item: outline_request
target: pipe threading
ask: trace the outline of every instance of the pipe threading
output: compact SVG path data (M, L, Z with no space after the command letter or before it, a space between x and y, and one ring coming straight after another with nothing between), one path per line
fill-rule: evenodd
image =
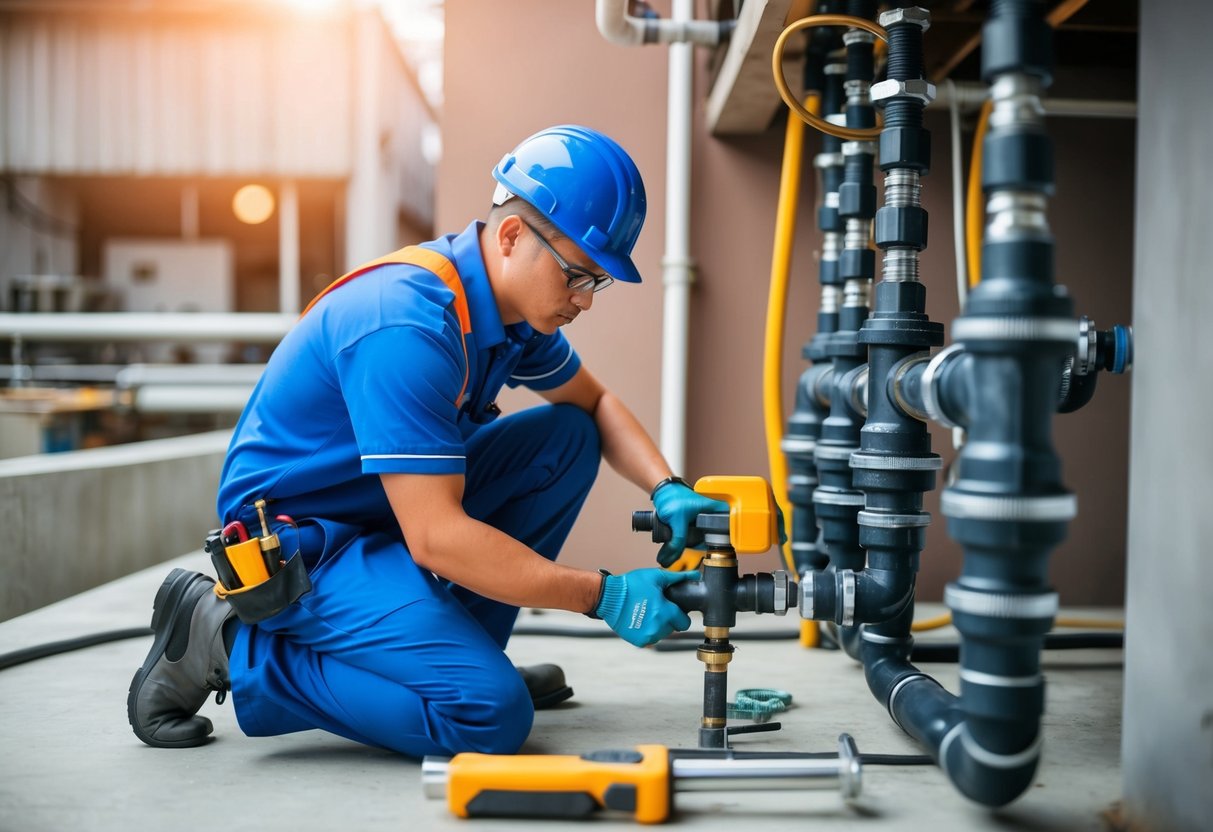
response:
M871 220L864 218L848 218L846 222L846 230L844 240L844 249L868 249L871 231Z
M872 82L864 80L854 79L846 81L844 87L847 97L847 106L870 106L871 102L870 91Z
M1043 126L1045 113L1041 100L1043 85L1041 79L1035 76L1019 73L1007 73L998 77L990 88L990 96L993 106L989 120L989 129L994 130L1006 128L1019 129L1038 129Z
M921 177L917 171L905 168L895 168L888 171L885 180L885 205L889 207L903 207L912 206L917 207L921 205Z
M887 63L887 75L889 79L908 80L923 77L923 31L921 26L911 23L904 23L886 28L888 42Z
M919 79L924 76L923 53L923 30L918 24L906 23L886 30L888 40L887 75L889 79L903 81ZM923 121L923 103L905 96L888 100L884 109L884 125L886 129L898 127L921 128Z
M871 281L866 279L849 279L844 286L844 307L866 307L870 306Z
M839 310L840 304L841 292L838 287L830 285L821 287L821 294L820 311L826 313L835 313ZM833 259L837 259L837 253L836 253Z
M890 248L885 250L882 266L882 277L884 281L894 283L919 281L919 253L917 249L911 248Z
M988 218L986 229L987 242L996 242L1021 238L1027 234L1039 237L1048 237L1050 233L1047 216L1047 198L1040 192L1001 190L991 193L987 205Z
M834 261L838 260L840 252L844 246L843 241L843 234L835 231L828 231L824 233L821 254L822 260L830 261ZM827 197L831 195L835 197L835 203L837 203L837 191L832 194L827 194Z
M868 32L857 29L850 29L843 35L842 39L845 46L849 46L863 44L874 44L875 40L875 36Z

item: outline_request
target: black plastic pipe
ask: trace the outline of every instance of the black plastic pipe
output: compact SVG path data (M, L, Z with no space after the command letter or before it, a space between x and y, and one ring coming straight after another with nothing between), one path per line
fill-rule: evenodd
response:
M1078 329L1067 298L1053 283L1053 242L1044 213L1052 184L1052 147L1040 118L1028 103L1050 83L1052 35L1039 0L997 0L983 31L983 77L992 84L993 115L983 151L983 185L990 212L983 248L983 280L973 291L952 333L969 357L972 371L958 376L969 440L958 460L958 479L943 493L942 506L951 536L964 547L962 576L947 588L945 598L962 638L960 696L953 695L909 663L912 608L892 621L864 629L860 650L869 686L900 726L923 745L964 795L988 806L1001 806L1017 798L1032 782L1038 761L1045 685L1040 670L1040 649L1056 612L1057 598L1047 584L1048 555L1063 538L1076 506L1060 482L1060 465L1051 443L1051 419L1057 408L1061 366L1075 345Z
M864 499L851 482L850 456L859 446L859 432L863 422L862 405L851 394L856 387L857 374L866 361L866 351L857 336L868 314L870 288L875 270L875 255L868 242L876 207L876 191L873 181L873 142L845 142L840 147L844 162L844 176L839 188L838 216L846 223L841 254L837 273L844 286L837 330L823 340L823 353L832 365L829 415L823 420L814 458L820 483L814 493L814 506L830 570L863 568L864 558L855 521ZM874 127L876 114L868 94L874 73L873 38L868 32L852 29L842 35L846 50L845 119L848 127ZM851 16L873 19L877 3L867 0L850 0L846 10Z

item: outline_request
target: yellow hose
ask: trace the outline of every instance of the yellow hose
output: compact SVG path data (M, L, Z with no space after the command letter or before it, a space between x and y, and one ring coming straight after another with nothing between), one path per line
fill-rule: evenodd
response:
M981 249L985 211L981 181L982 147L993 105L992 101L987 98L982 105L975 133L969 172L966 205L966 241L968 280L970 289L977 286L981 278Z
M797 118L788 117L779 191L764 344L763 379L763 405L772 488L777 502L784 514L786 531L790 540L782 548L783 557L789 571L796 575L796 568L791 546L791 519L787 490L787 467L780 445L783 429L782 373L783 367L782 356L788 287L797 212L803 150L804 122ZM805 107L816 115L820 106L819 95L810 94Z
M1058 617L1054 623L1054 628L1102 629L1113 630L1124 630L1124 620L1113 620L1094 618L1072 617ZM920 632L937 629L948 626L952 623L952 617L950 613L946 613L914 622L911 627L912 632Z

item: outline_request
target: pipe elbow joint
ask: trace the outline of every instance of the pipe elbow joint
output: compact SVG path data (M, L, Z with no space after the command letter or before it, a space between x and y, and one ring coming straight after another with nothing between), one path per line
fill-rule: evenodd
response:
M968 798L987 807L996 808L1007 805L1022 795L1032 785L1039 762L1040 736L1025 750L1012 754L995 753L981 746L972 737L966 723L960 721L944 738L939 750L938 763L958 790Z
M851 623L883 623L901 614L913 600L914 576L910 569L888 570L868 568L856 574L855 600Z

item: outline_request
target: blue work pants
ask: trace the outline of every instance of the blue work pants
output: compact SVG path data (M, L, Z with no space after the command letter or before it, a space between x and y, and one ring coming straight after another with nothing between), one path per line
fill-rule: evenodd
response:
M388 748L413 757L464 752L513 753L524 743L534 719L527 687L503 652L518 610L448 583L416 565L399 533L374 532L318 518L303 525L303 554L307 559L313 589L282 612L256 625L240 625L230 660L232 697L240 726L249 736L267 736L319 728L365 744ZM464 505L467 513L520 541L554 561L596 477L601 451L596 427L588 413L569 405L547 405L524 411L481 428L468 441ZM482 552L485 570L496 568L492 552Z

